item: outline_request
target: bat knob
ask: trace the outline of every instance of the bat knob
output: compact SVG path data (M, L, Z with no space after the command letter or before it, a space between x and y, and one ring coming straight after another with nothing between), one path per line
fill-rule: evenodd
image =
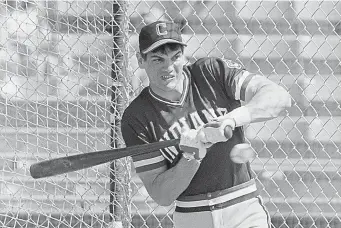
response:
M233 128L231 126L227 125L224 129L224 137L225 135L226 139L230 139L232 137L233 133Z

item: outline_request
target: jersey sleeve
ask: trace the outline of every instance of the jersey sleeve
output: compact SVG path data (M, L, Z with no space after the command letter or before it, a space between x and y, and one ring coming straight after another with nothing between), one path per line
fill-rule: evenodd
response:
M211 58L210 67L213 72L213 76L224 86L225 91L228 95L230 97L236 100L241 100L245 101L245 96L246 88L248 84L251 79L255 74L249 72L240 64L227 59Z
M145 144L150 142L147 136L148 135L142 123L133 118L130 118L124 115L121 122L121 130L123 138L127 147L132 146ZM159 168L168 165L164 157L160 151L155 151L150 153L134 156L132 156L133 161L136 172L139 173Z

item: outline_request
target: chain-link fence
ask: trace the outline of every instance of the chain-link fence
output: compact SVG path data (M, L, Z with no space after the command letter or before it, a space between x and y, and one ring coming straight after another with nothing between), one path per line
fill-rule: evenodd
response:
M125 227L172 227L172 216L173 206L163 207L156 205L149 196L130 164L128 159L50 178L34 180L29 174L28 167L35 161L123 146L119 131L119 120L125 106L149 83L145 73L138 68L135 56L137 49L137 35L142 26L157 19L173 20L182 25L183 36L188 44L185 54L189 62L204 56L224 57L242 63L249 71L265 75L288 90L293 98L293 105L288 111L275 120L250 125L246 131L247 138L258 154L252 163L257 179L258 186L271 215L273 227L341 227L341 154L340 150L341 134L340 130L341 70L341 3L337 1L116 1L4 1L0 3L0 119L0 161L1 166L0 227L110 227L111 218L122 220ZM116 189L115 194L109 189Z

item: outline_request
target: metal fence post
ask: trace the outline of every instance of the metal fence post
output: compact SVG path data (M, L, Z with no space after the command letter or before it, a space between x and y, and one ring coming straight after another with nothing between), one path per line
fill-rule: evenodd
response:
M127 89L125 76L127 78L127 56L128 52L127 43L128 37L127 33L128 29L128 19L126 15L127 1L115 1L113 5L113 12L112 31L113 39L112 66L112 94L111 98L112 102L111 109L111 144L112 148L124 147L124 144L121 138L120 127L120 120L127 102L128 97L125 90ZM128 157L111 162L110 169L110 191L111 189L110 200L111 204L109 209L112 217L115 228L122 227L130 227L130 200L131 196L130 189L130 165Z

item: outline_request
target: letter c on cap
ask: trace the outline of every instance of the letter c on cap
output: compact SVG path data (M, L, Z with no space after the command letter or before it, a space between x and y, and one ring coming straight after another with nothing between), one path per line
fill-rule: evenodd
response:
M156 31L157 35L161 36L166 35L167 35L167 31L166 27L167 29L166 23L158 23L156 26ZM164 27L163 28L163 29L160 28ZM162 31L163 30L165 31Z

